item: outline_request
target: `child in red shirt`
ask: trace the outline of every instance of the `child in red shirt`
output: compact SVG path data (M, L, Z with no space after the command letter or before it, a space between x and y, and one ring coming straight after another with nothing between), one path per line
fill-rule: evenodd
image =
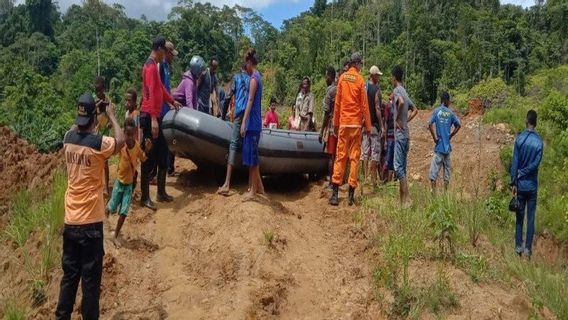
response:
M276 112L277 102L275 97L272 97L270 101L270 110L266 113L263 125L266 128L274 129L278 129L279 127L279 121L278 116Z

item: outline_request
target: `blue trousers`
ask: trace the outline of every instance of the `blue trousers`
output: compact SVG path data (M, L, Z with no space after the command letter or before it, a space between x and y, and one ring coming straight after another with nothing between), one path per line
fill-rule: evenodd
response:
M523 229L525 217L525 211L526 213L527 219L526 240L524 249L526 255L530 256L532 253L532 244L534 235L535 223L535 217L537 202L537 190L533 191L518 191L517 197L520 203L520 208L516 215L516 228L515 237L516 253L523 253Z
M398 136L395 140L394 153L394 170L396 175L399 180L405 179L407 175L407 160L410 143L409 138L398 138Z

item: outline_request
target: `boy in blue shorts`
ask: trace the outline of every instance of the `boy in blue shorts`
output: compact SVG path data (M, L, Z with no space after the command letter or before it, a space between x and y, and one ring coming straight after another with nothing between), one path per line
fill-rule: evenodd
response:
M457 134L461 127L460 121L454 113L449 109L450 97L448 92L443 92L441 96L441 105L433 111L429 125L429 129L435 144L435 148L430 170L430 176L432 192L434 192L436 188L436 183L439 171L443 168L444 172L445 190L448 190L451 172L451 165L450 154L452 149L450 141Z
M126 118L124 125L124 134L126 139L124 147L120 150L120 158L118 166L118 175L113 188L111 198L107 206L107 213L116 213L120 205L119 217L113 239L115 246L120 247L120 243L118 239L119 234L128 213L132 198L132 191L135 172L138 165L138 160L144 162L147 158L146 153L148 153L152 147L152 142L148 139L145 140L144 152L136 141L135 137L136 131L136 124L132 118Z

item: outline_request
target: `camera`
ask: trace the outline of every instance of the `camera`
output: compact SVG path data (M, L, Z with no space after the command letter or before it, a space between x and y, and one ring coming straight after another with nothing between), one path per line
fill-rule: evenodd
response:
M105 113L106 111L106 109L109 104L109 102L107 101L100 101L98 104L99 113Z

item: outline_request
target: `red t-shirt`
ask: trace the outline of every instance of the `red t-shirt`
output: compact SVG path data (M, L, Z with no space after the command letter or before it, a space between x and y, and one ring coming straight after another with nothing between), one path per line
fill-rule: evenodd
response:
M164 102L173 104L174 102L172 97L164 87L161 81L156 62L152 58L148 58L144 65L142 72L142 78L143 82L142 87L142 92L143 96L141 106L141 112L147 113L156 118L160 116Z
M265 117L264 122L263 124L265 128L267 128L271 125L269 124L276 124L276 128L280 127L279 126L279 124L278 115L274 112L270 110L266 113Z

